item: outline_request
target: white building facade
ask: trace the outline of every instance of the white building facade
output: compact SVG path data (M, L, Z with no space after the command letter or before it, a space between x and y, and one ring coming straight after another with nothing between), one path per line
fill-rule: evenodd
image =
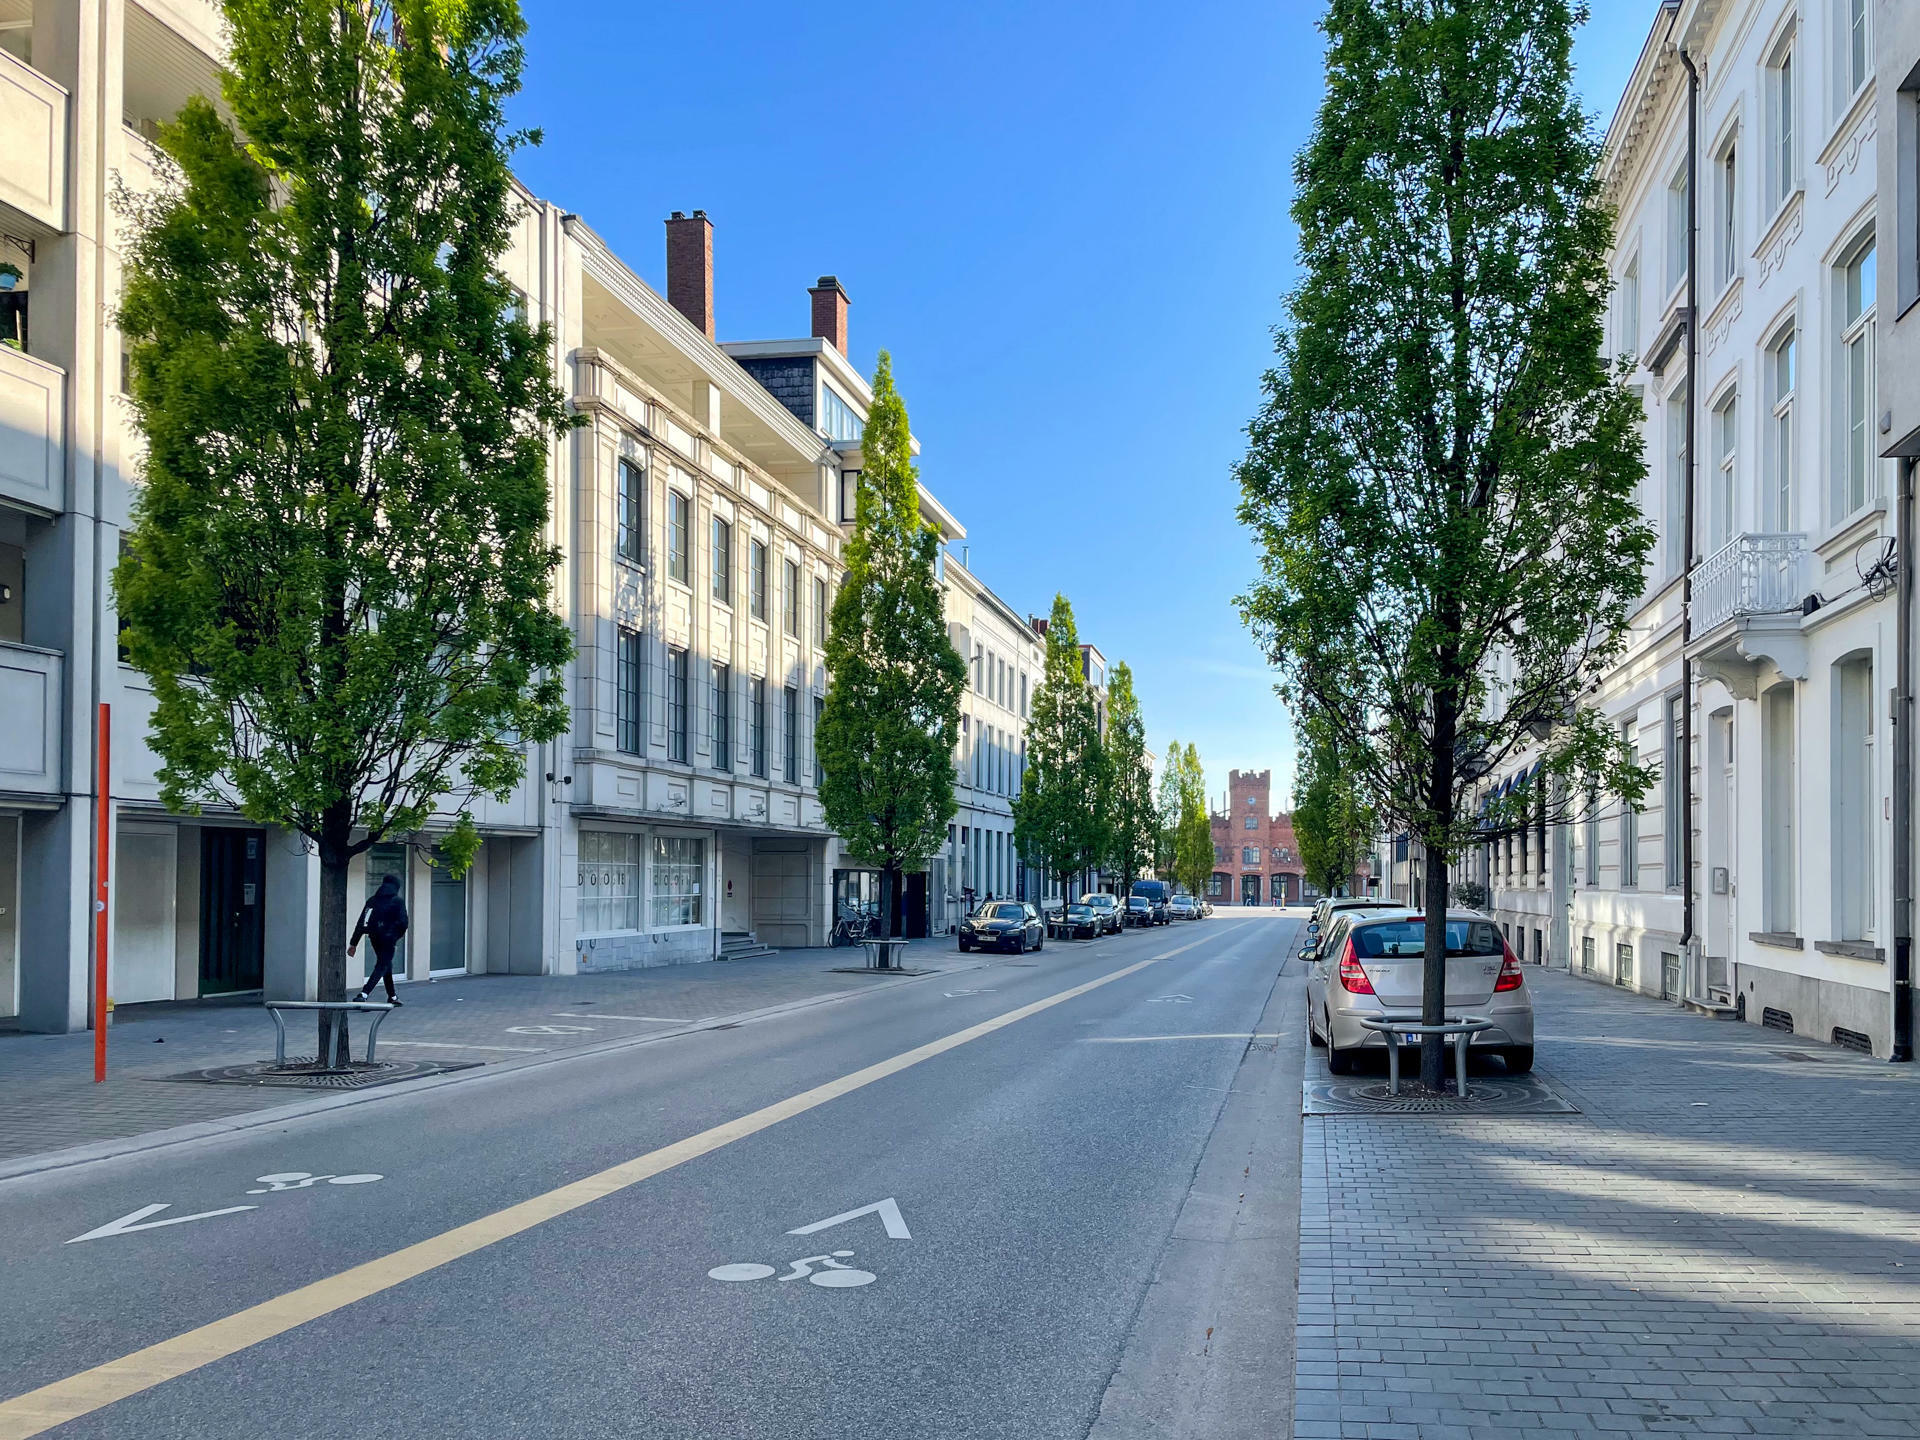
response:
M1639 807L1575 802L1572 824L1536 827L1486 848L1479 865L1517 952L1626 989L1732 1010L1749 1021L1887 1056L1893 1043L1890 969L1893 751L1887 735L1897 652L1892 476L1877 436L1877 105L1873 0L1682 0L1662 5L1608 137L1603 174L1617 211L1611 341L1645 403L1648 470L1641 506L1659 534L1627 653L1590 699L1661 778ZM1494 784L1542 786L1523 764Z

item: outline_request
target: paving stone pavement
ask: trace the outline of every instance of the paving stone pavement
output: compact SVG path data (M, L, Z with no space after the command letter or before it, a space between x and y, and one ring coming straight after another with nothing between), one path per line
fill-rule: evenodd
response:
M1485 1437L1824 1435L1920 1437L1920 1075L1899 1067L1528 967L1539 1019L1539 1072L1585 1112L1556 1118L1309 1117L1304 1121L1295 1440L1481 1440ZM1326 1074L1316 1050L1307 1074Z
M402 1008L383 1023L377 1044L382 1057L499 1062L673 1028L679 1023L867 989L889 981L832 971L832 967L860 963L857 949L790 950L756 960L681 965L586 976L469 976L401 985ZM313 1100L317 1092L155 1081L155 1077L273 1056L274 1026L258 1002L124 1006L109 1031L109 1076L102 1084L92 1083L92 1033L62 1035L0 1034L0 1161ZM937 970L976 968L985 957L958 955L950 939L910 945L908 964ZM313 1053L312 1021L289 1018L289 1054ZM362 1054L362 1030L354 1027L355 1054Z

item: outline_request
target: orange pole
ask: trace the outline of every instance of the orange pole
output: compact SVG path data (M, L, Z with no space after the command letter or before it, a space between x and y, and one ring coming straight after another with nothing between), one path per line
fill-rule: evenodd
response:
M112 827L112 805L110 795L110 707L102 702L98 707L98 767L93 1007L94 1041L94 1081L103 1082L106 1075L108 1004L108 909Z

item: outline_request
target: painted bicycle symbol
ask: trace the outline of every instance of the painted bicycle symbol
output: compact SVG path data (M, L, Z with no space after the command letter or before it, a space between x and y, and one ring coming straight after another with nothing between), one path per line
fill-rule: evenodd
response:
M250 1189L246 1193L255 1195L307 1188L322 1182L337 1185L355 1185L378 1182L385 1177L378 1174L323 1175L304 1172L285 1172L256 1177L256 1183L266 1188Z
M805 1278L810 1284L826 1288L854 1288L873 1283L878 1278L874 1273L842 1264L841 1260L851 1258L855 1252L848 1249L791 1261L789 1273L777 1277L780 1283ZM750 1282L776 1276L775 1266L749 1262L718 1266L707 1272L711 1279L726 1282Z

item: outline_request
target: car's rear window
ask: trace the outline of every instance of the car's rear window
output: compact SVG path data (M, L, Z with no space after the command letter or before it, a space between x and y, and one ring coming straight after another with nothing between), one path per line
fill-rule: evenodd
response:
M1425 954L1425 921L1415 918L1402 921L1388 921L1357 926L1352 930L1351 939L1360 958L1414 958ZM1450 956L1501 956L1502 950L1499 932L1493 922L1482 920L1449 920L1446 924L1446 953Z

